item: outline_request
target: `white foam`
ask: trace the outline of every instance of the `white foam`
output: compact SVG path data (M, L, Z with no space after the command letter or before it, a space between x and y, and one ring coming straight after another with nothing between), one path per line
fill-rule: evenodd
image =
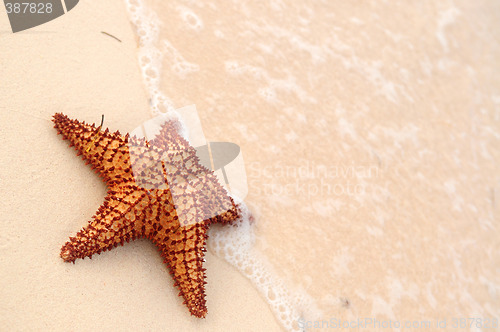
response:
M221 257L234 266L245 276L250 279L269 304L272 310L283 327L290 331L299 331L298 319L313 320L323 316L310 296L302 289L290 291L283 281L278 278L271 265L263 255L255 249L255 242L256 238L248 210L243 206L243 217L232 226L216 227L211 227L208 247ZM183 79L189 74L199 70L198 65L186 61L176 49L167 41L159 41L159 31L161 23L157 15L145 6L141 0L125 0L131 21L135 25L139 39L139 62L146 87L150 95L151 110L154 116L162 115L179 119L184 128L181 134L188 140L189 134L181 110L176 111L171 100L160 91L160 82L163 58L172 59L172 70ZM301 99L307 98L297 85L293 77L282 81L269 78L266 72L261 68L246 65L242 66L235 61L229 61L225 63L227 72L234 75L245 73L268 82L268 87L258 92L265 98L272 102L276 97L276 89L296 92ZM195 31L203 30L203 23L200 18L191 11L183 7L177 9L188 26ZM236 197L233 197L237 202L242 201ZM221 32L218 37L224 37Z
M160 91L160 76L162 67L163 53L157 46L160 26L161 22L155 13L147 8L141 0L124 0L129 13L131 21L135 25L137 34L139 38L139 63L145 84L150 96L150 105L154 116L167 112L174 112L173 102Z
M185 23L187 27L197 32L201 31L204 27L203 21L194 12L188 8L184 6L178 6L177 9L181 17Z
M223 258L238 269L243 275L250 279L269 304L276 317L285 329L289 331L299 331L298 322L301 319L310 320L317 319L322 316L320 311L310 296L303 290L295 290L292 292L285 286L284 282L277 277L271 265L263 255L255 249L255 242L256 238L248 209L243 206L243 214L242 218L230 226L226 225L222 227L212 227L209 232L208 246L212 250L219 256Z
M186 61L179 51L167 40L162 40L162 50L167 57L171 60L172 64L172 69L176 75L183 79L185 79L188 74L199 71L199 65Z
M453 7L441 12L438 19L437 26L436 37L444 50L448 52L449 49L448 44L448 40L445 35L445 30L447 26L455 22L455 19L459 16L460 12L457 8Z
M267 85L258 89L258 94L269 103L275 103L279 102L278 96L277 92L294 93L299 98L301 102L317 103L317 100L304 91L297 82L296 78L289 73L285 79L279 79L273 78L268 74L266 70L260 67L245 64L241 64L237 61L233 60L225 61L225 69L228 74L235 76L248 75L258 81L262 81Z

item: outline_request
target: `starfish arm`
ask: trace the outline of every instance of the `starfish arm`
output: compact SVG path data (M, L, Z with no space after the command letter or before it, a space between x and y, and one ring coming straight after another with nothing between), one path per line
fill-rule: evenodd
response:
M151 146L156 147L161 153L160 158L166 163L172 166L176 170L189 170L189 174L199 177L203 177L208 174L213 174L213 172L201 164L195 148L194 148L178 133L180 125L177 121L169 120L163 124L159 132L154 139L150 141Z
M163 238L164 234L159 234L153 240L159 248L164 261L169 267L171 273L175 281L174 285L180 289L179 296L184 297L184 302L190 311L192 315L201 318L205 317L207 313L205 294L205 270L203 266L207 233L207 225L203 223L193 225L180 227Z
M151 139L151 144L156 146L162 150L171 154L181 152L186 152L189 154L195 154L196 150L179 134L180 124L178 121L173 120L169 120L164 123L161 128L160 131L152 141Z
M92 255L108 250L129 241L142 236L141 232L138 228L143 218L142 207L147 205L149 199L146 193L132 188L123 188L119 192L111 190L108 193L104 203L98 210L92 221L84 228L68 241L61 249L61 258L67 262L73 262L78 258L92 257Z
M233 199L229 197L230 203L231 203L231 207L226 211L215 216L209 219L210 224L216 223L220 223L224 224L228 223L231 224L239 218L240 218L241 214L241 207L239 204L235 204L234 200Z
M204 219L209 219L210 223L226 223L231 222L237 219L241 212L227 192L225 188L221 186L217 178L213 172L201 164L194 148L179 134L180 122L173 120L168 120L162 126L160 131L150 143L152 147L156 147L162 154L157 157L162 160L166 169L165 180L170 184L170 190L176 191L176 189L183 191L182 188L175 188L178 182L189 183L197 188L201 192L210 193L209 197L204 197L200 196L196 199L204 206ZM179 176L183 178L181 181L175 179Z
M70 141L70 146L74 146L77 151L77 155L82 155L82 158L92 165L92 168L103 177L108 186L117 183L130 180L132 176L130 161L128 142L128 136L122 137L119 132L111 133L107 129L102 131L94 125L90 125L76 120L70 119L65 115L60 113L56 113L53 118L54 126L62 137Z

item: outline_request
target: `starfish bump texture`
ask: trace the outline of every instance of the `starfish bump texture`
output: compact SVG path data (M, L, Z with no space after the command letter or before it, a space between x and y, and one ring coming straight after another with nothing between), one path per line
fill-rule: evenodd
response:
M78 152L102 177L108 188L105 200L89 223L62 247L61 256L64 261L74 263L75 259L88 257L138 238L147 238L153 241L160 251L180 291L191 314L197 317L205 317L207 312L205 297L205 270L203 266L208 226L213 223L230 223L239 218L241 211L218 181L214 173L201 165L193 147L178 134L178 122L172 120L165 123L156 137L152 140L121 135L117 132L101 131L99 127L70 119L58 112L53 119L56 129Z

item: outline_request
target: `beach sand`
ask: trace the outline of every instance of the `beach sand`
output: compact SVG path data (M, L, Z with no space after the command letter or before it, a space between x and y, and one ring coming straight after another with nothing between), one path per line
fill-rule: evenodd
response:
M100 255L71 264L65 263L59 256L61 246L86 223L102 203L106 188L101 180L56 133L51 118L54 113L61 112L82 121L99 123L104 113L104 127L123 132L130 131L151 117L148 100L138 65L136 40L123 1L82 1L68 14L41 26L12 35L6 15L0 14L0 118L0 144L3 156L0 171L2 193L0 233L0 320L4 331L21 331L160 330L164 331L281 330L268 306L248 280L227 263L208 251L206 258L208 315L206 319L192 318L173 285L173 281L155 246L147 240L139 240ZM102 30L119 38L121 42L101 33Z
M196 104L207 140L236 142L243 152L248 180L247 203L255 216L256 248L271 265L277 279L286 284L292 294L307 294L308 302L294 304L295 326L333 328L332 320L378 319L382 326L349 326L356 330L391 330L396 324L417 323L421 330L454 330L454 324L472 317L484 328L500 317L500 69L500 7L492 1L436 3L428 0L405 6L392 1L365 5L340 1L286 4L276 0L264 5L243 2L230 4L147 1L146 5L161 23L157 45L163 53L160 88L174 108ZM143 239L93 258L66 265L59 257L60 246L89 220L104 198L105 186L56 133L50 120L55 111L89 122L98 122L105 113L105 127L126 132L152 117L150 97L137 60L138 40L122 1L85 1L64 16L42 26L16 34L10 33L7 19L0 14L0 100L2 163L1 174L0 275L1 318L8 329L82 330L101 329L278 331L284 329L266 301L272 294L257 291L251 273L240 272L209 247L206 261L208 314L205 320L191 318L154 246ZM116 40L100 32L104 31L122 40Z

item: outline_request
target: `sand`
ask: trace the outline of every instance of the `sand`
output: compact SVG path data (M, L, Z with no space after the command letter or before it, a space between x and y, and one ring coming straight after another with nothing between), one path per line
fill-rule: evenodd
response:
M421 2L403 5L395 1L367 4L333 1L322 3L200 3L147 1L161 23L158 46L163 52L160 89L175 108L196 104L208 140L238 143L244 156L249 188L246 200L256 217L256 247L292 292L306 292L314 302L293 307L303 323L334 329L330 322L375 319L387 323L414 324L425 330L455 330L453 324L472 317L484 328L500 317L500 65L500 7L492 1ZM191 319L153 245L141 240L74 265L66 264L58 257L61 245L89 219L104 198L105 188L98 178L55 133L49 119L57 111L88 122L99 122L104 112L106 127L129 131L152 116L151 103L137 60L137 38L122 1L86 2L57 20L25 32L11 34L6 17L0 16L0 114L1 118L0 143L3 152L0 245L1 315L5 327L16 330L80 330L101 329L282 331L265 299L269 292L257 292L251 273L241 273L210 249L206 257L208 314L206 320ZM381 326L352 326L362 330L392 330ZM100 31L119 37L121 43Z
M0 144L3 156L0 171L2 194L0 232L0 318L2 330L19 331L44 330L48 331L133 330L191 331L248 330L281 330L267 305L247 279L224 261L209 252L206 256L208 316L204 320L191 317L173 285L173 281L157 250L150 241L140 240L97 256L70 264L64 263L59 256L61 246L87 222L102 202L106 189L103 183L56 132L51 121L54 112L63 112L72 117L89 122L100 122L101 114L105 114L105 125L113 130L130 131L152 116L137 60L135 37L123 1L83 1L67 14L53 21L24 32L12 34L6 15L0 14L0 118ZM107 32L119 38L122 43L100 32Z

